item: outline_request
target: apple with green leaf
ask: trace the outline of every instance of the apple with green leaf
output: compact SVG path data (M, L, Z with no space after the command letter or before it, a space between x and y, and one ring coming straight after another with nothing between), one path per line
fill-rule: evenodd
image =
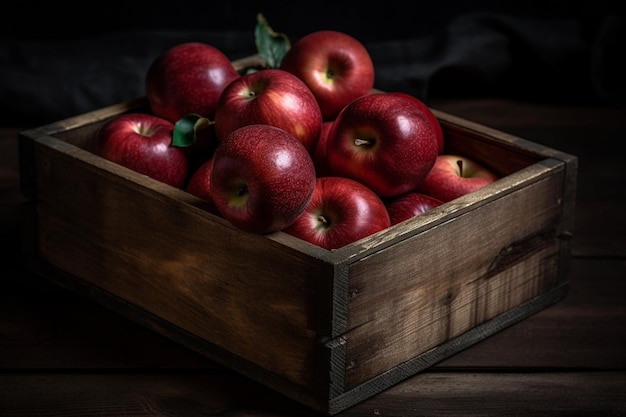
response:
M174 146L173 141L174 124L166 119L147 113L126 113L115 117L103 125L96 134L96 142L95 153L108 160L177 188L183 188L187 179L190 168L190 159L188 149L184 147Z

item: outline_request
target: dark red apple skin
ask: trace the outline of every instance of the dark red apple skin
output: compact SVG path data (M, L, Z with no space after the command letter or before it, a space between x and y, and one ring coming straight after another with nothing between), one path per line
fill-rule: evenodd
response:
M309 34L295 41L282 60L280 68L290 72L304 81L306 85L310 88L319 104L324 121L333 120L344 106L353 100L370 92L374 86L375 76L375 70L373 61L366 47L357 39L346 33L330 30L320 30Z
M304 83L291 73L278 69L272 68L246 74L229 84L223 92L218 104L215 117L215 130L219 141L236 129L243 126L253 124L268 124L282 129L299 139L309 152L313 152L322 128L322 118L320 109L312 93Z
M399 95L414 100L416 104L425 114L435 130L437 138L438 144L438 153L440 154L444 153L445 141L443 130L441 125L438 119L429 107L421 100L414 96L407 93L401 92L390 92L390 93Z
M383 198L394 197L414 190L424 179L433 166L438 154L438 145L435 131L422 110L416 106L413 100L390 93L377 93L360 97L349 104L339 113L328 135L327 152L328 165L331 175L348 177L363 183ZM358 144L359 139L367 144Z
M392 225L395 225L406 220L423 214L443 204L443 202L433 197L421 193L413 192L408 193L397 197L385 202Z
M222 92L229 83L240 76L233 66L229 58L219 49L211 45L200 42L188 42L173 46L157 57L148 68L145 79L145 86L146 96L152 113L168 120L174 123L189 114L198 114L213 121L216 106Z
M364 185L348 177L318 177L312 198L303 214L290 226L283 230L286 233L328 250L337 249L365 237L390 227L391 223L386 207L383 202L374 192Z
M444 202L450 201L477 190L486 186L497 180L499 176L488 168L470 158L464 156L448 154L443 154L438 156L435 164L424 181L419 186L416 191L432 196ZM464 173L462 173L457 161L463 161Z
M177 188L184 188L189 172L189 155L186 149L172 146L172 138L174 126L170 121L150 114L138 113L130 113L120 115L111 120L101 127L97 134L96 153L102 157L157 180Z
M186 191L195 196L207 202L207 209L214 214L219 214L219 212L215 206L211 194L211 173L213 158L207 160L196 169L192 174L186 186Z
M292 224L304 211L313 195L316 179L315 169L310 154L298 139L281 129L270 125L256 124L244 126L235 130L220 142L214 153L210 179L211 195L215 205L223 217L240 229L247 232L264 234L278 231Z
M317 175L318 177L327 176L330 174L329 169L327 163L327 155L326 151L328 135L332 126L333 121L325 121L322 125L321 132L314 151L312 155L313 161L316 168Z

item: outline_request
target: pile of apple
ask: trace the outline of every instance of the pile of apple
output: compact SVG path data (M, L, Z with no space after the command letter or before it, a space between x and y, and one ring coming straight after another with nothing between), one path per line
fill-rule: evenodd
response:
M401 222L495 181L499 176L466 156L445 154L444 135L437 119L421 100L401 92L379 92L374 90L375 68L369 53L361 42L346 33L324 30L311 33L288 47L276 66L238 73L223 51L205 43L193 42L176 45L157 57L147 71L145 85L150 112L121 114L105 124L97 134L98 152L102 157L190 193L210 203L210 210L245 232L265 234L280 230L326 249L335 249Z

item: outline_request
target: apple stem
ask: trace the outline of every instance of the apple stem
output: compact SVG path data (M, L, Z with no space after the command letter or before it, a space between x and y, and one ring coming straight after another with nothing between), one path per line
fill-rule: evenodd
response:
M372 142L369 140L367 140L359 138L355 138L354 141L355 146L367 146L371 145Z
M463 177L463 161L461 160L457 160L456 162L458 167L459 167L460 176Z
M329 224L328 223L328 222L325 216L321 215L319 215L318 214L317 219L319 222L324 224L325 225Z
M245 186L240 187L237 192L237 196L240 197L246 195L248 193L248 189L247 185L243 185Z

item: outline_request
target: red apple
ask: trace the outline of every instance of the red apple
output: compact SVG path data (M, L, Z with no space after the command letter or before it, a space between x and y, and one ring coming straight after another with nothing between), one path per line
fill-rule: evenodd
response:
M374 86L375 76L375 70L373 62L367 49L360 41L346 33L330 30L323 30L310 33L296 41L286 53L279 67L288 71L304 81L314 94L320 106L324 120L333 120L342 108L353 100L370 92Z
M169 121L151 114L137 113L130 113L120 115L111 120L101 127L97 134L97 147L95 152L104 158L160 181L178 188L184 187L189 171L189 155L186 148L172 146L174 124Z
M443 154L438 156L434 166L426 178L416 190L445 202L449 201L479 189L497 180L498 176L492 170L468 157L457 155Z
M215 117L215 129L219 141L236 129L249 124L267 124L280 128L299 139L308 151L312 153L321 131L322 121L320 109L312 93L302 81L291 73L279 69L271 68L243 75L227 86L223 92L217 107Z
M437 136L438 144L438 148L439 154L442 154L444 150L444 145L445 143L443 131L439 121L430 108L421 100L414 96L407 93L401 92L392 92L390 93L400 95L410 99L414 100L417 106L422 109L434 128Z
M413 100L392 93L377 93L360 97L349 104L339 113L328 135L327 152L328 166L332 175L349 177L363 183L383 198L394 197L413 190L422 182L432 167L438 154L438 146L436 134L432 124Z
M147 71L145 79L145 89L148 102L153 113L174 123L186 115L194 113L213 120L216 106L222 92L227 85L239 76L228 57L219 49L211 45L200 42L188 42L173 46L165 51L153 61Z
M244 231L264 234L280 230L290 225L303 213L313 194L316 178L314 166L310 155L302 143L292 135L277 127L264 124L255 124L241 127L233 131L219 143L214 153L210 180L211 194L215 205L221 214L234 225Z
M314 151L312 155L313 161L316 168L317 176L319 177L328 175L327 158L326 150L328 134L332 126L333 121L325 121L322 125L321 132Z
M443 202L433 197L423 194L415 192L410 192L394 198L386 202L386 205L392 225L394 225L408 219L422 214L444 203Z
M303 214L290 226L284 229L284 232L326 249L336 249L389 227L391 223L386 207L377 194L363 184L347 177L318 177L312 199Z
M211 194L211 172L213 159L211 157L202 164L194 171L189 180L186 187L186 191L195 196L207 202L209 211L215 214L219 213L213 202Z

